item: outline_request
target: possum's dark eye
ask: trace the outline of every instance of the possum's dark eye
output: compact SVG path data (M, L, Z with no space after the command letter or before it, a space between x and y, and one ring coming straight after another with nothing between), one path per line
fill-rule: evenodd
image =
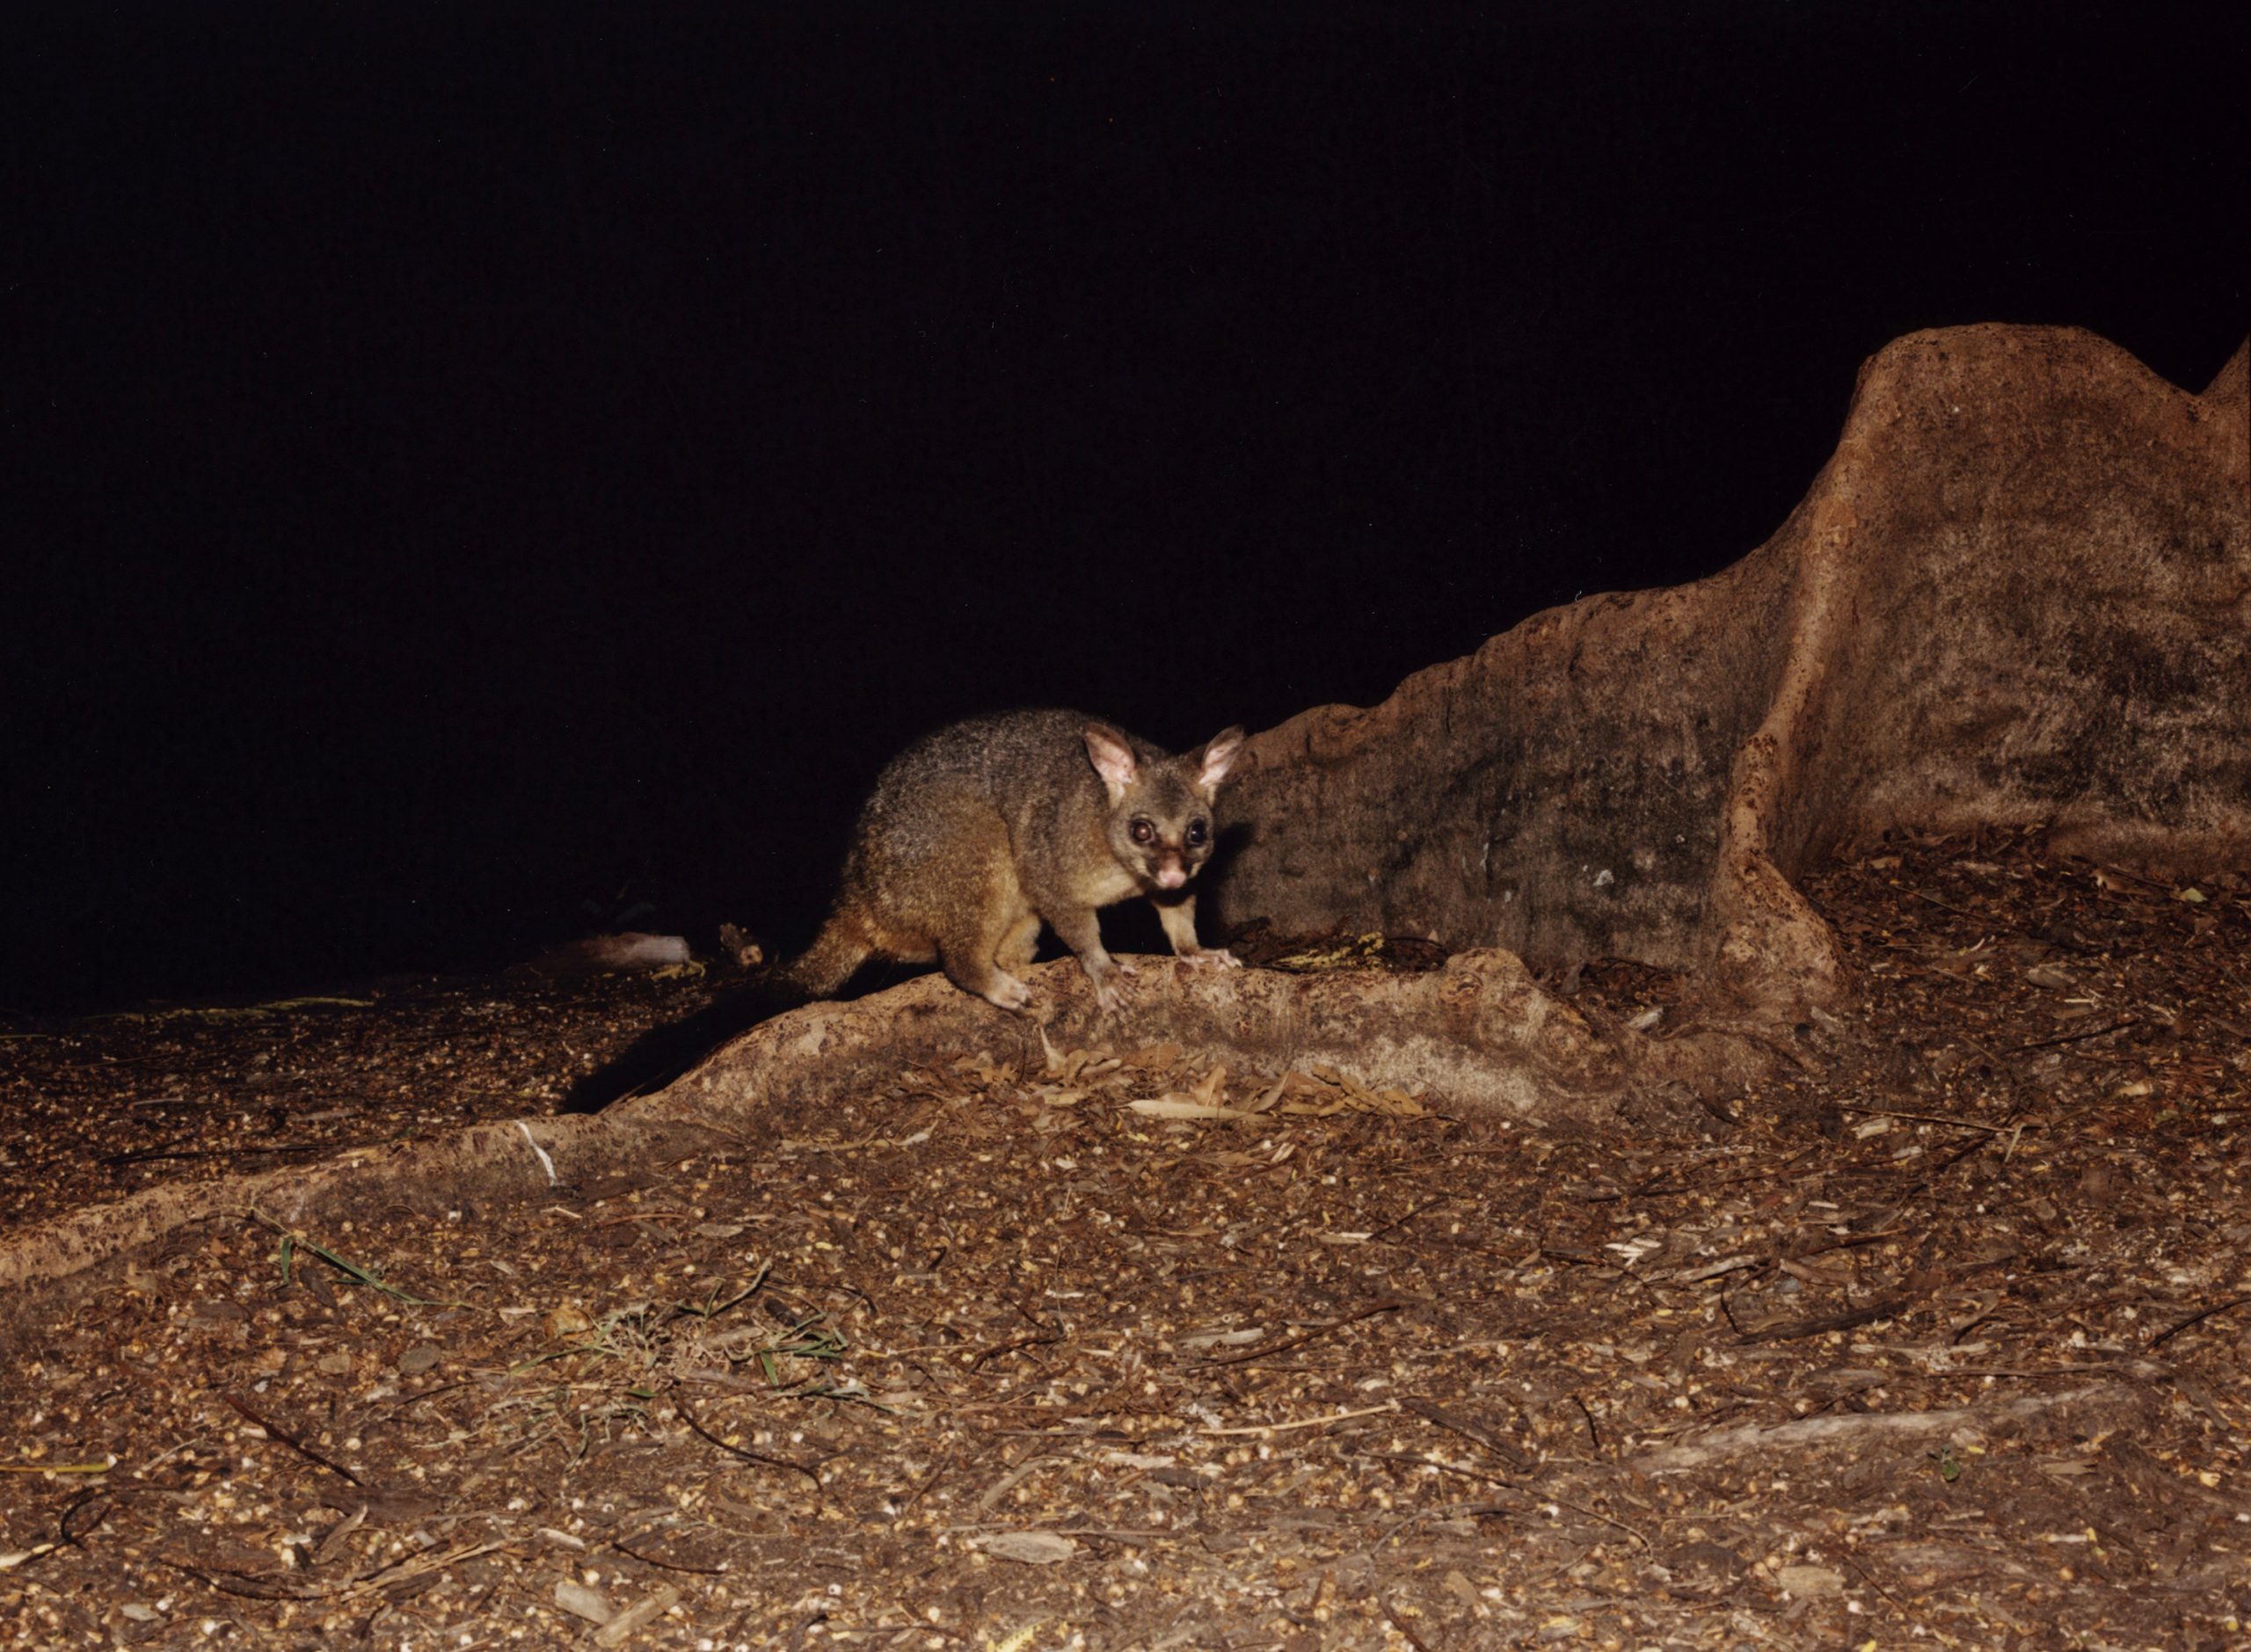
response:
M1138 845L1147 846L1154 842L1157 835L1155 828L1152 822L1144 818L1137 818L1131 822L1130 833L1133 841Z
M1201 819L1191 820L1186 829L1185 841L1190 847L1201 848L1207 842L1209 835L1208 823Z

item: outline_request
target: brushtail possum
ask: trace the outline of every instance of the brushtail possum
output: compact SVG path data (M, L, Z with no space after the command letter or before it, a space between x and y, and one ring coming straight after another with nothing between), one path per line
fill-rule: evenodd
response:
M1018 973L1030 966L1043 921L1076 956L1104 1008L1117 1004L1116 976L1133 971L1104 948L1096 911L1136 894L1152 898L1175 954L1190 964L1235 966L1231 955L1198 943L1191 882L1214 847L1213 796L1243 748L1243 730L1231 726L1196 750L1176 757L1104 723L1066 710L1029 710L961 721L923 738L885 767L858 817L831 916L810 949L785 972L790 985L812 996L829 996L871 955L918 963L936 958L956 985L1008 1010L1024 1008L1032 994Z

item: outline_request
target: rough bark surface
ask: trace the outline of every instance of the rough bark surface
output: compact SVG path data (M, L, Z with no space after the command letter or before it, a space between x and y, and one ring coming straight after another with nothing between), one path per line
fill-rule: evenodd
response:
M1694 586L1593 598L1533 617L1465 659L1421 672L1377 708L1320 707L1253 739L1229 806L1249 830L1209 898L1226 921L1267 917L1281 928L1362 928L1511 950L1541 963L1606 956L1717 972L1723 984L1768 1013L1788 1014L1833 989L1836 950L1791 883L1815 859L1889 828L2049 820L2078 851L2153 869L2241 866L2251 853L2251 482L2244 350L2201 396L2168 385L2116 347L2079 330L1988 325L1910 335L1865 364L1837 452L1779 533L1738 564Z

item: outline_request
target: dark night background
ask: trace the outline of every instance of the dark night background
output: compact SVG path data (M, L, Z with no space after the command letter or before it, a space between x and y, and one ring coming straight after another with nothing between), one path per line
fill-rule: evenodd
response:
M721 917L798 941L817 914L857 796L889 753L931 724L996 704L1076 703L1173 746L1329 702L1374 702L1404 676L1575 594L1702 577L1768 536L1828 456L1861 360L1909 330L1988 320L2081 324L2200 389L2246 332L2241 10L1745 4L1722 5L715 7L25 5L0 22L4 614L7 892L0 1008L84 1007L508 959L638 899L701 945Z

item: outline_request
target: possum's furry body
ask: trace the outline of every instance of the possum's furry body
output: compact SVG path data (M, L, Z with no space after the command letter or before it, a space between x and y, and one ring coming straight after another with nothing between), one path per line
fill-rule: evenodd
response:
M972 719L936 731L908 748L885 768L858 818L831 917L811 947L786 972L792 984L812 996L830 996L872 955L919 963L936 958L957 985L1007 1009L1024 1008L1032 994L1017 972L1030 966L1043 921L1075 952L1105 1008L1117 1001L1113 976L1132 967L1113 960L1101 942L1097 909L1137 894L1152 896L1175 954L1191 963L1234 965L1232 957L1198 943L1190 884L1213 850L1214 793L1242 748L1242 731L1232 727L1193 752L1175 757L1109 725L1070 711L1037 710Z

